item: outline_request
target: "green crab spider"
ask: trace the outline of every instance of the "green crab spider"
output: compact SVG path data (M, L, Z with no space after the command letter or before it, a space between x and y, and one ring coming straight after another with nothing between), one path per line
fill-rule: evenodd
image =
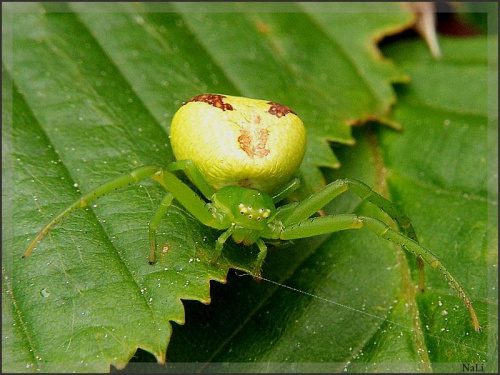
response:
M476 331L480 331L480 325L471 301L460 284L433 253L419 244L409 218L394 204L377 193L360 181L349 179L340 179L332 182L302 201L279 204L300 187L300 179L291 177L277 189L272 185L272 191L229 183L224 186L215 188L205 177L210 174L202 172L195 161L186 159L173 162L166 167L152 166L139 167L88 192L60 213L41 230L24 252L23 259L31 254L38 242L44 238L53 227L77 208L85 207L98 198L119 188L151 178L158 182L167 192L149 223L150 263L155 263L156 245L156 231L161 219L175 199L198 220L205 225L223 232L216 241L212 261L217 261L227 240L232 237L235 242L249 246L255 244L259 250L254 269L254 274L258 279L267 251L266 241L291 240L326 234L344 230L366 228L382 238L398 245L441 273L463 301L470 313L473 327ZM403 233L398 232L382 221L371 217L352 214L342 214L331 216L312 216L335 198L349 190L364 200L370 202L389 215L398 225ZM214 108L234 107L240 101L254 109L264 102L245 98L228 97L221 95L207 94L191 99L190 103L207 104ZM177 143L175 124L185 124L186 118L175 114L171 131L174 154L178 157L180 153ZM243 185L255 185L266 183L266 179L248 175ZM185 173L198 191L193 189L176 176L179 171ZM275 105L281 112L291 113L298 119L294 113L286 107L267 101L265 108ZM294 173L299 165L290 168ZM293 119L293 126L297 126L297 120ZM259 151L258 147L254 150L254 155ZM245 140L244 145L250 145Z

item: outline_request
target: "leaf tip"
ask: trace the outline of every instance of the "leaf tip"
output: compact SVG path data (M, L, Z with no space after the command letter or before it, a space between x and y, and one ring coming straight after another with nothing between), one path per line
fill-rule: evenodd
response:
M159 353L161 354L155 355L155 359L156 358L158 364L161 365L165 365L166 361L166 353L164 352Z

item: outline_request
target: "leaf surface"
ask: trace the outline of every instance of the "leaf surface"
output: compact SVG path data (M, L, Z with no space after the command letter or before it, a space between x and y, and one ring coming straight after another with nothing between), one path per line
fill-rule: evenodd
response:
M167 356L172 361L186 363L200 361L187 367L194 370L294 371L415 372L419 371L462 372L463 364L477 364L487 371L496 371L498 346L497 321L497 173L497 117L487 109L497 102L488 85L496 81L496 59L488 59L486 38L467 40L440 40L444 58L438 62L431 57L423 42L405 41L388 46L384 51L406 70L412 79L410 84L398 86L399 101L394 116L405 128L401 133L378 127L356 130L357 146L351 149L339 149L337 153L343 166L340 171L327 173L328 179L350 177L364 181L397 203L412 219L422 244L435 252L462 284L473 300L483 329L482 333L473 332L469 315L462 302L438 272L426 267L426 293L416 291L418 276L414 258L370 233L362 231L334 234L298 267L292 276L287 275L286 255L279 251L270 253L265 275L271 280L256 284L248 278L233 275L229 285L213 290L214 303L208 308L189 303L187 314L192 317L184 327L174 326L174 336ZM328 212L348 212L356 209L360 201L347 194L327 207ZM356 211L378 215L370 206L364 205ZM306 251L308 242L300 242L296 247ZM171 369L184 369L186 365L173 363ZM263 304L255 295L269 295ZM434 95L437 86L443 96ZM467 81L468 90L460 90ZM228 328L228 322L234 322L234 327ZM241 315L236 311L251 311Z
M257 251L229 245L216 265L207 263L218 234L200 225L180 206L173 207L160 226L159 241L163 246L157 266L147 264L148 247L147 224L165 192L150 181L109 194L87 210L76 212L47 236L30 259L23 261L19 258L28 241L51 217L90 189L139 165L164 165L173 160L168 140L168 125L175 110L187 99L204 91L276 99L298 111L308 125L311 145L302 172L311 192L322 183L318 166L335 166L339 162L327 146L327 139L350 145L354 141L347 124L377 118L393 124L387 117L395 96L388 83L403 80L405 76L390 62L376 61L372 41L383 34L406 26L412 19L394 7L387 19L360 24L332 18L334 25L351 24L354 31L340 30L353 38L341 38L321 10L291 3L299 13L260 12L239 4L223 13L202 14L181 4L169 5L171 13L149 4L121 5L73 3L69 5L31 4L21 12L9 13L12 28L5 31L3 92L12 94L4 99L4 194L8 197L3 212L3 297L4 357L4 371L108 371L109 363L122 368L139 346L163 361L171 332L170 321L181 324L186 320L181 299L210 302L210 280L224 281L229 267L249 270ZM218 298L233 317L219 320L231 334L215 341L205 340L211 347L191 351L189 346L177 345L168 360L193 362L200 358L229 361L227 336L243 337L275 290L256 291L261 285L232 275L232 282L244 301L225 297L224 286L218 285L212 299ZM324 238L301 242L301 246L277 251L267 262L267 277L286 281L303 259L314 265L316 260L307 257ZM300 348L279 339L280 351L271 359L277 362L302 362ZM398 278L391 274L388 290L369 295L386 310L399 286ZM324 343L321 351L304 341L315 361L343 361L342 353L350 353L345 345L335 358L326 359L331 351ZM348 339L359 336L357 332L345 329L353 323L338 311L340 326L334 328ZM254 362L264 360L271 347L252 341L256 351L249 354ZM291 317L302 314L299 303L292 305L288 296L275 306L287 306ZM179 340L198 342L213 332L199 330L200 337L177 334ZM374 251L374 262L394 264L394 254L389 252L382 258ZM295 330L297 337L314 335L307 325ZM358 327L360 332L369 325L377 333L379 321L368 321ZM304 278L314 284L322 279L320 271L309 277L306 271ZM374 289L380 288L382 278L373 273ZM348 237L344 242L346 255L354 248ZM363 177L370 182L370 162ZM365 255L364 247L358 244L358 256ZM343 293L349 304L354 302L351 294ZM288 319L283 319L282 330L287 330ZM190 312L192 321L204 322ZM268 325L276 331L274 320ZM350 20L362 18L357 13Z

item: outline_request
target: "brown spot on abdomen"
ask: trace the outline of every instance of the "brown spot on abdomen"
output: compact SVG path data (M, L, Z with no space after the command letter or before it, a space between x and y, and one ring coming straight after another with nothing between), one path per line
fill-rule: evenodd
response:
M270 107L268 111L269 113L276 116L280 118L284 116L289 113L296 114L294 111L287 107L281 104L273 102L266 103L270 105Z
M268 155L270 151L266 149L266 145L268 138L268 131L264 129L257 129L253 130L241 129L240 131L241 135L237 138L241 149L246 152L249 157L263 157Z
M228 103L224 103L223 99L226 97L224 95L216 94L203 94L195 97L194 97L183 104L186 104L190 102L204 102L215 107L223 110L224 111L229 110L233 110L233 109L232 105Z
M237 185L241 187L250 188L254 188L254 184L253 183L250 179L246 178L248 179L244 179L237 182Z

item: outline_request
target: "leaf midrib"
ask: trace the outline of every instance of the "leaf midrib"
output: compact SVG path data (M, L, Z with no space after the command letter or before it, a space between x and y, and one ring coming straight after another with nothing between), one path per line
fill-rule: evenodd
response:
M431 364L419 316L418 309L418 305L415 294L415 288L411 287L414 283L411 274L408 260L402 248L395 244L391 244L395 252L397 261L400 265L401 285L400 289L405 296L410 306L410 310L412 317L411 321L414 326L415 337L413 341L417 348L417 354L428 371L431 371ZM379 191L386 199L391 200L390 193L388 187L388 169L384 161L379 145L379 141L371 128L367 128L369 142L368 143L375 165L375 176L376 186L372 190ZM365 346L369 341L367 339Z

